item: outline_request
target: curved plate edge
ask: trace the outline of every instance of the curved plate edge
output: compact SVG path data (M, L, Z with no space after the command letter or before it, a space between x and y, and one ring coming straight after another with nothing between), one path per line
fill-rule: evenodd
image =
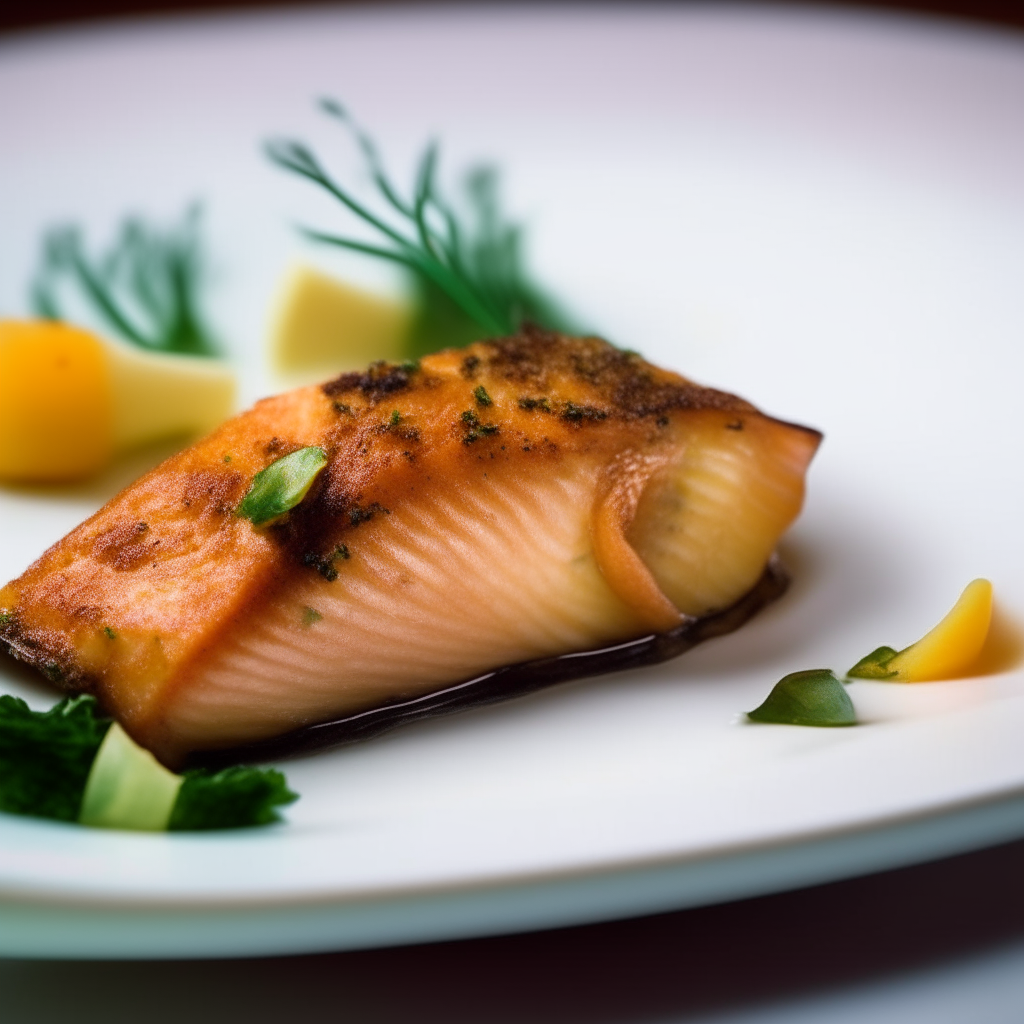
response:
M0 955L7 957L97 959L221 958L327 952L463 939L578 925L715 904L812 886L955 855L1024 837L1024 794L1015 793L1001 799L869 829L705 859L491 888L421 894L374 902L210 910L56 905L9 900L0 902Z

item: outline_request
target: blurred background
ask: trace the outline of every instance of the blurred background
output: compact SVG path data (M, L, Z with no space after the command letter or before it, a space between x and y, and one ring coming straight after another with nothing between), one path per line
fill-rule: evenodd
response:
M13 4L0 10L0 31L6 31L96 18L155 13L280 6L269 0L221 0L213 3L202 0L35 0L31 3ZM1024 27L1024 4L1010 0L906 0L888 3L883 0L855 5L832 3L827 0L820 0L803 6L863 7L945 15L960 18L986 21Z

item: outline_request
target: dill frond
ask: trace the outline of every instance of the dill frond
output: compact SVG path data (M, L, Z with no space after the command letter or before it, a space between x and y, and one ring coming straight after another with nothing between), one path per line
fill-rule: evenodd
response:
M267 143L266 152L272 162L322 187L377 236L377 242L306 228L301 229L309 239L401 264L411 275L417 306L417 319L412 331L410 350L415 357L448 346L466 344L480 337L512 334L526 323L568 332L575 330L558 306L530 281L524 265L521 227L504 221L498 199L498 173L493 167L475 167L467 177L465 193L470 216L468 225L442 195L437 184L438 144L431 141L420 159L411 196L404 197L387 172L375 144L336 100L320 100L320 109L344 125L354 137L380 198L383 211L368 206L332 177L310 148L298 141L279 139Z
M89 259L80 228L67 224L49 230L44 238L41 264L31 287L31 304L37 315L47 319L65 319L60 294L75 290L78 300L108 328L126 341L150 351L214 357L219 351L199 312L198 297L203 273L199 232L200 208L195 204L187 210L179 225L162 232L136 217L125 220L116 239L99 259Z

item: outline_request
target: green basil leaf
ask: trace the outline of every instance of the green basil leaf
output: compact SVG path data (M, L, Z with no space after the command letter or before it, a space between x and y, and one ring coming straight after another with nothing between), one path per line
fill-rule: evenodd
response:
M889 671L887 667L889 663L899 652L890 647L881 646L859 661L848 671L847 676L853 678L883 680L892 679L898 674L894 671Z
M304 498L315 479L328 463L327 453L319 447L306 447L283 457L256 474L248 491L237 509L237 515L250 520L257 527L280 517L298 505Z
M753 722L821 727L849 726L856 724L856 714L852 703L843 685L831 670L817 669L789 674L776 684L766 700L756 709L748 713L747 717Z

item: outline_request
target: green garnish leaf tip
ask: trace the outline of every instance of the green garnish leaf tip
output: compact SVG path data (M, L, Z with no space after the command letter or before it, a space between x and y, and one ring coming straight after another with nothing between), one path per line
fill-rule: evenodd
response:
M899 652L889 646L881 646L857 662L847 673L847 677L854 678L881 680L887 680L895 678L898 673L889 670L887 666Z
M855 709L841 681L829 669L814 669L789 674L776 684L764 702L745 716L751 721L759 723L783 724L818 727L843 727L857 724Z

